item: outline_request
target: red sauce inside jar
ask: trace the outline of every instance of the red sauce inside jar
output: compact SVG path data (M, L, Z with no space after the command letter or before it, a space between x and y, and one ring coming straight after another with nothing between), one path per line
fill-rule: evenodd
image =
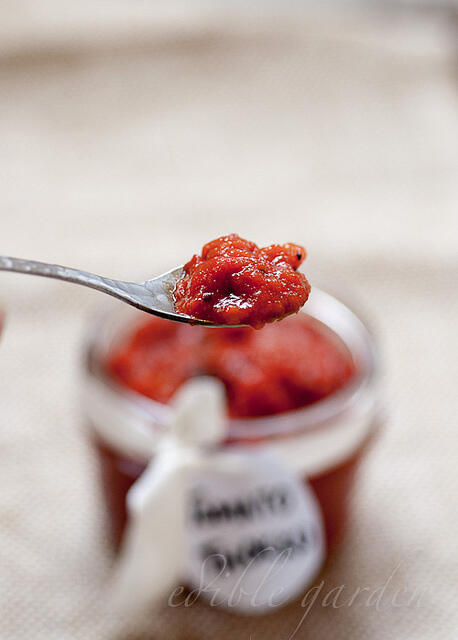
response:
M304 275L296 271L307 255L304 248L294 244L276 245L260 248L254 243L241 238L234 233L209 242L203 247L201 255L195 255L184 267L184 273L174 289L175 311L197 318L227 325L248 325L257 328L298 311L306 301L310 292L310 286Z
M234 417L256 417L281 413L309 405L329 395L345 385L354 373L354 365L350 353L339 339L323 325L309 316L302 314L256 331L248 327L217 329L194 327L153 317L140 327L112 352L107 365L109 373L124 385L158 402L167 403L182 383L193 376L210 375L219 378L226 387L229 414Z

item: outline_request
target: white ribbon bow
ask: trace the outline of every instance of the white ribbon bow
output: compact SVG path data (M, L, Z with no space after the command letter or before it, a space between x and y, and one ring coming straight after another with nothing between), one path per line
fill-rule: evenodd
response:
M186 490L189 484L190 476L203 468L207 470L217 465L220 471L240 471L240 466L231 458L223 462L219 456L217 461L208 455L208 450L224 438L225 402L224 387L217 379L208 377L199 377L191 380L181 387L174 397L167 432L162 438L148 467L127 494L128 523L120 555L115 584L115 600L130 611L156 602L166 595L182 576L184 563L185 505Z

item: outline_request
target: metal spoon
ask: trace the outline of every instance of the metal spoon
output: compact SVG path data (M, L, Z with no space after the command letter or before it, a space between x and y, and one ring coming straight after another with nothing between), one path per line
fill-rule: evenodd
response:
M226 326L217 324L204 320L200 320L184 314L177 313L174 308L173 292L177 282L183 272L183 266L176 267L158 277L138 283L114 280L84 271L58 265L4 256L0 256L0 270L36 275L58 279L86 286L97 290L117 298L141 310L170 320L199 325L214 327Z

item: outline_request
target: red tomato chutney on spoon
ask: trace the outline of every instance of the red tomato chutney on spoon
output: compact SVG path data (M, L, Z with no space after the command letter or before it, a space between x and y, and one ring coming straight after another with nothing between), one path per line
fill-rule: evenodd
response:
M310 292L310 286L304 275L296 271L306 256L305 248L295 244L273 245L261 249L254 243L244 239L234 233L209 242L203 247L201 255L196 255L185 265L182 278L178 281L174 292L175 310L180 313L219 324L230 325L249 325L255 328L261 328L267 323L275 321L298 311L307 300Z

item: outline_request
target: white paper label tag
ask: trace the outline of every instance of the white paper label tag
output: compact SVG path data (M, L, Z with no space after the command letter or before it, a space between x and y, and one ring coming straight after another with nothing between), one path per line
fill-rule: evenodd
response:
M320 569L325 555L325 545L321 510L313 493L306 483L292 475L276 456L268 452L251 452L237 450L225 455L234 457L234 471L221 472L200 470L190 485L186 518L187 560L187 577L195 592L205 597L213 606L224 606L234 610L253 614L262 613L283 605L296 597L309 585Z

